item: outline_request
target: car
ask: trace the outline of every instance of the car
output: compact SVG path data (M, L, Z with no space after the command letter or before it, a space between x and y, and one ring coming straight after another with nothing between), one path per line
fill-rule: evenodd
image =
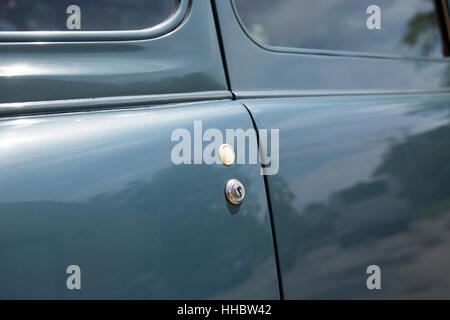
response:
M449 17L447 1L416 0L282 1L256 0L144 0L59 1L0 0L0 299L409 299L450 298L450 230L450 102Z

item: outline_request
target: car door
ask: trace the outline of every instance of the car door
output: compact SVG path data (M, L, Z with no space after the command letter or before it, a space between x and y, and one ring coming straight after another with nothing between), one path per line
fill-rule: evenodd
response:
M243 105L232 100L227 84L210 1L173 1L170 13L153 26L145 24L152 13L171 1L135 1L131 4L121 1L103 1L99 7L88 1L79 1L77 7L45 1L17 1L14 8L7 2L8 16L1 16L0 50L0 297L6 299L109 299L280 298L273 241L264 181L258 165L226 165L195 160L195 151L184 149L184 163L173 157L182 132L188 145L200 145L200 153L207 144L202 133L209 129L217 131L254 129L251 118ZM239 206L228 203L224 191L227 180L239 179L245 188L245 198ZM110 23L109 18L124 23L118 26Z
M269 155L279 149L279 155L266 164L266 180L273 217L284 297L288 299L305 298L333 299L388 298L446 298L450 297L449 254L450 182L449 178L450 112L448 43L447 8L444 1L349 1L345 3L333 1L258 1L229 0L216 2L231 88L237 100L249 109L258 129L279 130L279 142L261 139L262 154Z

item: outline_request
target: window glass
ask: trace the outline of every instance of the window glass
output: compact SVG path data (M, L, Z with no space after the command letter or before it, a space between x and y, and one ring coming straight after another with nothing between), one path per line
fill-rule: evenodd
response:
M165 20L177 9L178 0L53 0L0 0L0 31L100 31L123 30L135 30L148 28L157 25Z
M389 54L414 56L438 57L443 55L443 36L441 32L437 11L440 1L434 0L304 0L235 0L236 9L241 19L253 38L258 41L269 45L313 49L353 51L381 54Z

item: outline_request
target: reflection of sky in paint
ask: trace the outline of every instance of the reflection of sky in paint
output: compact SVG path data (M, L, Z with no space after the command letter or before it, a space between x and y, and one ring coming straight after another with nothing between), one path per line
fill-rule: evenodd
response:
M321 148L307 150L303 153L299 147L298 158L307 160L308 164L302 177L293 181L292 190L302 190L302 194L296 198L299 208L312 202L319 202L326 201L332 194L361 182L361 180L371 181L376 168L383 162L384 156L392 145L386 142L400 143L406 136L415 135L432 130L449 123L448 118L442 118L443 114L438 112L432 117L425 119L419 114L409 117L404 117L411 105L404 104L395 105L391 103L391 111L376 111L371 115L367 115L366 120L359 115L352 116L352 108L338 116L338 112L330 113L323 125L327 127L326 134L321 134L319 128L315 128L318 139L322 136ZM380 121L369 121L370 116ZM333 121L336 128L330 131ZM318 175L322 177L321 181L316 179ZM373 107L367 107L367 112ZM279 158L284 158L282 153Z
M420 44L410 48L402 43L402 39L407 32L408 23L417 13L430 12L434 7L433 0L322 0L318 1L300 0L282 0L278 1L266 0L258 0L258 5L255 5L255 1L241 0L236 0L239 14L250 31L254 29L259 39L264 39L266 43L277 46L283 46L313 49L328 49L376 53L420 55L421 49ZM381 9L381 30L367 30L366 21L369 16L366 12L368 5L378 5ZM442 48L437 44L429 56L440 56ZM434 35L439 36L439 30L433 29ZM422 37L431 37L430 33L423 33Z
M61 115L56 118L51 116L38 116L27 119L5 119L0 122L0 170L1 174L0 193L0 203L7 202L21 201L26 193L27 201L39 201L46 200L85 201L100 192L117 192L131 181L152 179L152 173L174 167L170 155L174 145L171 141L172 131L178 128L185 128L192 131L194 119L203 119L204 130L217 127L217 107L193 104L180 106L143 108L130 110L102 111ZM251 123L241 114L236 115L236 106L232 105L220 105L221 115L239 128L246 130ZM243 171L248 170L249 165L242 165ZM260 165L253 165L259 170ZM200 118L199 111L200 107L202 111Z
M392 146L402 142L406 138L436 129L449 124L448 111L444 102L442 110L433 110L431 106L436 102L432 97L414 96L410 98L399 98L389 97L363 100L363 99L343 97L335 98L327 98L327 104L320 98L303 98L300 104L298 99L284 99L283 111L268 115L271 119L275 119L280 132L280 153L279 174L286 177L291 190L299 190L293 201L293 205L300 210L312 203L326 202L333 194L364 181L372 181L374 172L383 162L386 154ZM258 101L258 108L264 111L273 107L274 100ZM268 125L256 115L256 119L263 125ZM425 113L422 109L430 111ZM295 114L302 115L297 118Z
M71 184L80 185L79 192L88 194L90 189L99 187L94 184L85 185L86 177L86 172L82 172L81 168L91 162L91 168L99 174L120 165L120 154L127 152L145 144L144 138L148 141L152 138L143 136L141 142L129 136L112 146L102 142L94 148L92 144L86 142L90 136L93 140L105 142L108 137L104 132L109 131L108 135L118 135L129 123L116 121L111 118L98 122L95 128L87 128L89 122L83 121L84 116L77 116L72 119L67 118L66 125L74 127L73 131L63 133L58 127L52 125L51 121L45 121L17 131L18 127L5 128L0 136L0 147L6 154L10 154L9 158L0 157L3 161L2 165L5 169L3 176L4 181L8 187L3 191L6 195L4 199L14 199L22 197L18 189L28 194L32 199L41 197L48 193L48 189L52 190L51 194L64 194L67 198L78 197L67 188ZM42 189L33 187L39 180L43 181L43 177L50 180L54 179L53 183ZM65 163L65 171L73 173L70 180L65 179L63 171L55 170L61 163ZM110 186L125 177L111 175L107 180ZM105 161L106 156L117 155L117 160L111 161ZM19 179L13 179L19 174L27 180L27 185ZM115 125L115 133L111 133L110 128ZM144 165L137 160L135 165ZM12 158L11 153L16 155ZM85 141L81 145L80 141ZM37 166L41 170L36 170Z
M12 201L26 193L30 199L41 199L58 195L63 198L72 199L81 199L92 196L92 191L101 188L109 190L107 186L115 186L124 184L133 178L143 177L150 163L153 169L166 167L167 158L161 156L161 150L166 150L170 156L170 132L160 130L158 134L167 135L167 140L153 133L179 116L159 113L158 118L153 111L136 112L118 111L111 116L104 113L76 114L63 116L60 120L65 126L49 117L35 117L34 122L24 123L22 119L0 122L0 156L3 182L0 187L3 192L2 200ZM127 173L117 169L123 165L123 155L134 154L132 159L135 177L130 177ZM92 182L86 185L86 180L90 173L98 176L98 183ZM43 183L43 179L54 182L47 184L45 188L36 188L36 184ZM18 175L27 179L28 183L17 179ZM60 167L64 163L64 170L55 170ZM160 152L147 152L156 148ZM76 185L77 195L72 191ZM71 178L66 179L69 171ZM64 130L70 126L71 130Z

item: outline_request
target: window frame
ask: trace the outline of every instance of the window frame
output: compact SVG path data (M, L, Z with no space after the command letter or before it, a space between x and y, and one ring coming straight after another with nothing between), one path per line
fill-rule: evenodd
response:
M0 31L0 42L37 42L41 41L45 42L52 41L106 41L129 40L136 40L156 38L173 30L182 22L187 14L191 0L177 0L177 4L175 9L172 14L160 23L151 27L142 29L134 30L97 31L11 31Z
M235 0L229 0L236 19L247 37L254 43L261 48L268 51L280 53L288 53L307 54L329 56L356 57L365 58L397 59L419 60L434 61L448 61L450 58L450 21L448 4L446 0L436 0L440 5L437 13L439 17L440 27L440 31L446 33L446 36L442 38L443 42L443 57L425 57L409 55L392 54L372 53L361 51L349 51L343 50L323 49L303 48L276 46L271 45L258 41L253 37L240 16L236 5Z

